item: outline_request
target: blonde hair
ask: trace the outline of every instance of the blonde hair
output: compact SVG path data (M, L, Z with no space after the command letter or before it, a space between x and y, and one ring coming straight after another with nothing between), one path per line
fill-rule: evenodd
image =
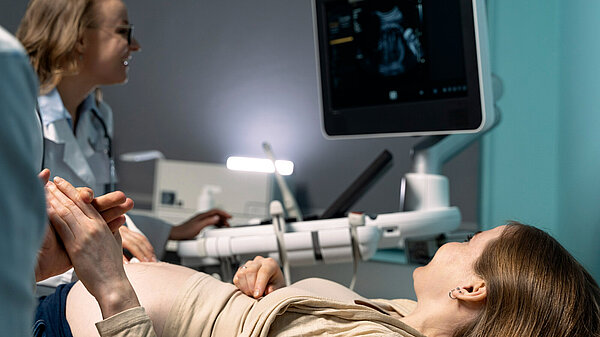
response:
M472 337L538 336L551 337L600 337L600 291L597 284L589 273L552 237L540 229L511 221L498 239L490 242L474 266L474 270L486 281L487 299L483 309L476 319L457 331L453 336Z
M40 90L42 94L49 92L58 84L64 75L76 74L78 70L79 55L76 50L77 42L82 39L85 28L92 27L95 23L93 8L96 0L30 0L25 15L21 22L16 34L28 53L33 67L39 77L40 85Z

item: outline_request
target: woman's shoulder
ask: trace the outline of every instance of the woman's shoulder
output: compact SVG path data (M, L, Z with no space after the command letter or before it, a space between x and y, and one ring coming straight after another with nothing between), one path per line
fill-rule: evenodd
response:
M392 311L397 313L401 315L401 316L405 316L411 313L417 306L417 302L409 299L374 299L370 301L376 303L380 306L384 307L386 311Z

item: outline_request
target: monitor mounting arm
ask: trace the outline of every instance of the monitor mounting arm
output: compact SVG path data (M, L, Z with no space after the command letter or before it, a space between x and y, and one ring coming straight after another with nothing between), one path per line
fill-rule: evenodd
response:
M441 174L443 165L499 123L499 112L496 108L495 119L486 130L476 133L427 136L413 147L410 154L412 162L411 171L405 175L402 181L400 207L404 211L413 211L449 207L449 196L448 179Z
M425 137L412 148L410 155L412 163L410 173L431 174L442 174L442 165L451 159L466 148L473 142L481 136L480 132L471 134L463 134L443 135L429 136Z

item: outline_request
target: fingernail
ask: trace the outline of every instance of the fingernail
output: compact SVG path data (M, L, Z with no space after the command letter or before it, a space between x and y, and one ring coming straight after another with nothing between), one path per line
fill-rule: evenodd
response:
M57 176L55 176L53 180L55 183L60 183L65 180L63 180L63 179Z
M260 294L260 293L259 289L255 289L254 293L254 297L258 297Z
M154 256L152 258L152 262L158 262L157 258Z

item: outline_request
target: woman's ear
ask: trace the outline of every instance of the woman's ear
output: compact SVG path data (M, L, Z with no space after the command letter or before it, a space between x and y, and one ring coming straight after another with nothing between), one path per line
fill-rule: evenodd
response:
M86 40L85 33L77 40L75 47L75 51L80 55L84 53L85 49L85 44L86 46L85 40L85 38Z
M474 304L479 303L483 303L487 297L487 293L485 281L481 280L476 280L470 284L462 287L459 291L455 291L453 294L458 300L472 303Z

